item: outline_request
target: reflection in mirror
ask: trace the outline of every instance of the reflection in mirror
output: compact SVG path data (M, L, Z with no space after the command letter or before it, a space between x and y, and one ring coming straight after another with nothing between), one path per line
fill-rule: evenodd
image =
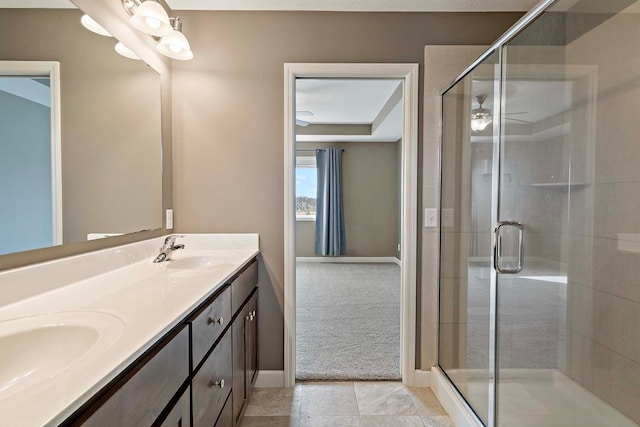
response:
M143 62L123 57L114 50L117 39L96 34L83 27L80 21L83 14L71 2L47 2L59 8L4 8L0 0L0 179L0 198L4 206L0 215L0 255L162 227L162 202L160 76Z

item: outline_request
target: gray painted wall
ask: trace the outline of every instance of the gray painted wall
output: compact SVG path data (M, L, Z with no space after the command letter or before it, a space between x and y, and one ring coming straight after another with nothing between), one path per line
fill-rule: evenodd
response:
M0 216L0 254L20 250L27 250L51 245L53 236L52 217L51 149L50 126L50 108L15 95L0 90L0 127L1 131L0 142L0 184L0 199L3 205Z
M400 222L399 211L399 188L397 184L399 174L398 143L392 142L355 142L353 143L296 143L299 149L310 149L332 147L338 147L344 149L342 157L343 167L343 198L347 252L346 257L397 257L397 234ZM315 221L296 221L296 257L314 257Z
M174 193L176 212L176 229L180 232L259 232L262 257L260 276L261 297L260 369L283 369L284 210L283 117L284 104L283 63L290 62L394 62L423 63L425 44L490 44L520 17L521 13L343 13L321 12L202 12L180 11L184 29L196 57L191 61L172 64L173 105ZM422 119L423 84L421 70L419 115ZM417 337L419 342L421 335L419 323ZM422 120L418 132L422 136Z

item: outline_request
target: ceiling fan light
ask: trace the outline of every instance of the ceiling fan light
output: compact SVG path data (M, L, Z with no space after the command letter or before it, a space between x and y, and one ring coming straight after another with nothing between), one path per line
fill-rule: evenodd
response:
M174 29L171 33L163 37L156 46L157 50L162 54L173 59L180 60L191 60L194 56L187 39L182 32Z
M153 36L161 37L171 33L173 29L170 23L168 15L164 8L159 3L154 0L147 0L140 4L131 18L131 22L134 27L140 31Z
M487 127L492 121L490 117L485 117L483 118L473 118L471 121L471 129L474 131L478 132L482 131L487 128Z
M99 35L109 37L113 37L106 29L99 24L92 18L86 14L81 17L81 24L87 29Z

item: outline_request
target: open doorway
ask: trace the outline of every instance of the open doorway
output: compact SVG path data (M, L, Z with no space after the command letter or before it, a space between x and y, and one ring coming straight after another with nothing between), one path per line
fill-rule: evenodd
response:
M402 379L405 384L412 385L415 366L415 244L416 240L417 64L286 64L285 69L286 88L285 101L285 182L285 385L292 386L296 380Z
M0 233L3 237L0 243L0 254L11 253L62 244L61 148L60 143L60 98L59 63L47 61L0 61L0 127L4 133L0 143L0 179L12 185L3 185L0 189L0 195L6 206L0 226Z
M296 380L401 380L400 363L400 218L402 123L402 80L398 79L297 79L296 87Z

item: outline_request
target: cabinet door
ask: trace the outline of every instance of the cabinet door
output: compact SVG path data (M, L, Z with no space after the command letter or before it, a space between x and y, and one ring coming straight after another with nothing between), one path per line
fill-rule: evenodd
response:
M258 371L257 346L258 331L257 326L257 304L258 292L256 291L247 304L247 310L248 314L245 318L245 334L244 338L245 344L245 393L247 401L250 398Z
M229 389L232 382L232 357L231 336L228 330L209 356L207 357L199 370L192 379L192 387L193 427L210 427L214 425L230 393Z
M233 417L236 425L239 425L239 421L246 398L245 391L245 330L246 318L248 318L248 306L246 305L239 312L232 325L233 347Z

